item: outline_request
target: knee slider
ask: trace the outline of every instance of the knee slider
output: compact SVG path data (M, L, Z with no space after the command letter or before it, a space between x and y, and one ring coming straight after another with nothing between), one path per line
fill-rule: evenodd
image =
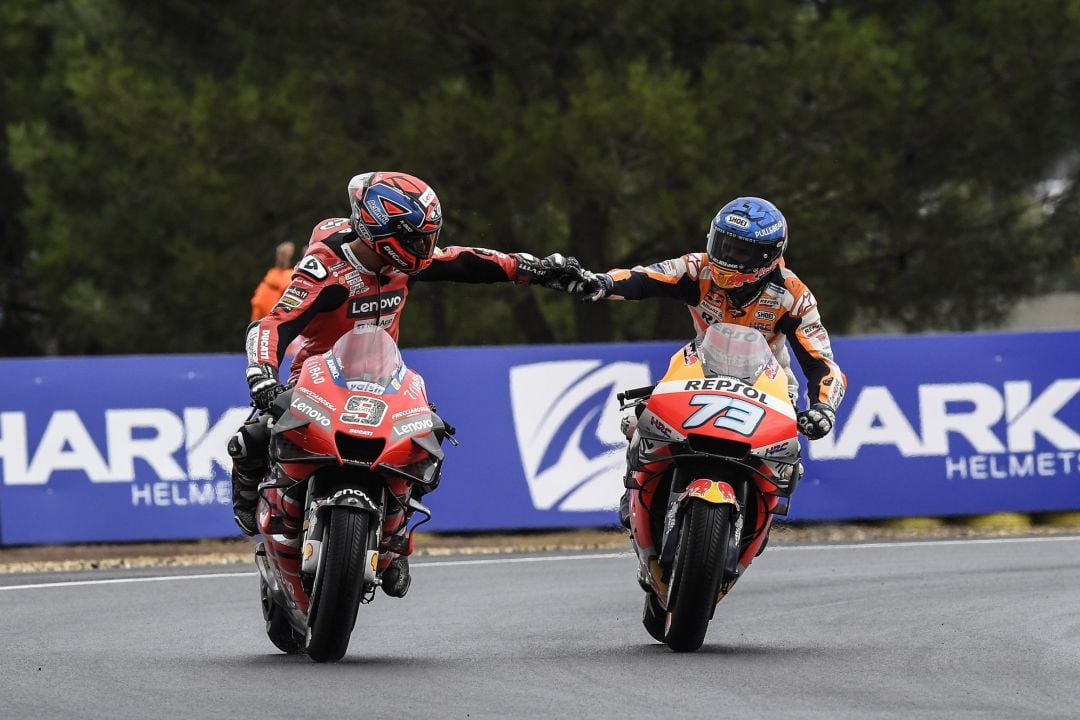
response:
M247 449L242 430L234 434L230 439L227 446L228 455L235 460L244 460L247 456Z

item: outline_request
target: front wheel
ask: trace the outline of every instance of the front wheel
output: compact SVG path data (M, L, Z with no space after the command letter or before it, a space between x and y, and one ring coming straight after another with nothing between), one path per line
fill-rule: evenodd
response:
M676 551L669 594L667 630L664 641L676 652L696 651L702 645L716 601L726 560L732 528L732 506L727 504L719 505L692 500L685 510Z
M369 513L343 507L331 507L327 511L322 554L316 574L308 619L307 653L316 662L337 661L344 656L351 636L364 586L364 575L370 519Z

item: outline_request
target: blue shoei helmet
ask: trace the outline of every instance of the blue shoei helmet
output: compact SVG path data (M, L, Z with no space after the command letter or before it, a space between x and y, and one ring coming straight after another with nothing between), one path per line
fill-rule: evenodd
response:
M707 248L714 283L721 288L733 288L762 279L778 265L788 243L788 229L786 220L778 208L767 200L756 197L739 197L723 206L713 219L709 230Z

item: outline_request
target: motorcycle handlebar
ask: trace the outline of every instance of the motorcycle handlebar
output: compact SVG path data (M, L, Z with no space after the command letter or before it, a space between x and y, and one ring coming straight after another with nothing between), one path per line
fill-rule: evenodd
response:
M655 388L655 384L650 386L631 389L617 393L617 398L620 403L645 397L651 394Z

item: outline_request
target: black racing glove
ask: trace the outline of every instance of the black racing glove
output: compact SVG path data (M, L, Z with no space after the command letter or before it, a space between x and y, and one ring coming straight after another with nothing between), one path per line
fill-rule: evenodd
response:
M831 406L825 403L817 402L812 404L808 410L797 412L797 422L799 431L811 440L817 440L830 433L835 424L835 411Z
M541 259L527 253L520 253L515 255L518 261L518 275L529 279L530 284L537 284L546 288L568 292L571 284L581 280L583 272L579 262L573 257L555 253Z
M279 381L276 368L268 364L254 364L249 366L246 371L246 376L253 405L260 410L264 411L268 410L275 398L285 390L284 385Z
M614 282L610 275L604 273L596 274L589 271L584 271L581 280L573 284L569 291L584 302L595 302L608 296L612 291Z

